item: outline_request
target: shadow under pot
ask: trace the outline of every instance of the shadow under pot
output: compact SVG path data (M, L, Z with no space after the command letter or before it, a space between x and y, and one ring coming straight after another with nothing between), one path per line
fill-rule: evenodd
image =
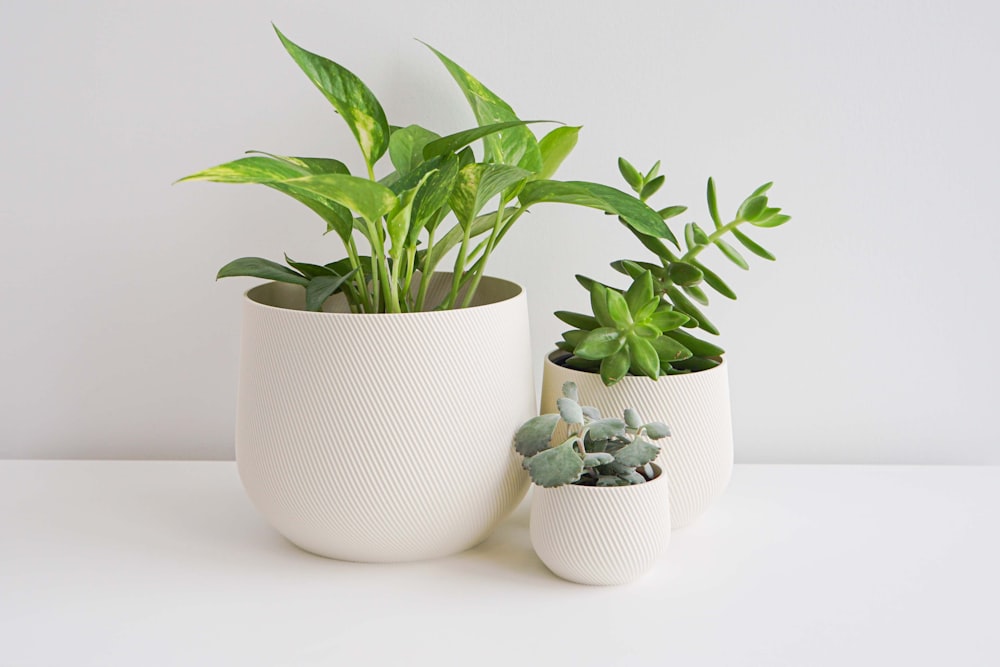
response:
M563 384L568 381L576 383L580 394L604 416L621 414L627 408L632 408L646 418L655 418L670 425L672 435L664 441L657 462L665 471L670 483L670 509L673 528L681 528L693 522L723 493L730 479L734 460L733 435L727 365L725 361L711 369L684 374L663 376L655 381L647 377L626 376L613 386L604 386L599 374L567 368L559 363L567 354L557 350L546 357L544 366L541 414L556 412Z
M306 312L302 287L271 282L248 291L244 304L236 441L237 468L248 496L270 524L294 544L315 554L345 560L375 562L409 561L444 556L470 548L485 539L523 497L530 481L510 443L517 426L536 413L525 293L517 284L485 277L471 308L398 314L351 314L341 294L326 301L323 312ZM434 305L451 283L451 274L435 274L427 301ZM457 471L454 452L466 452Z
M534 486L530 518L530 535L535 552L546 566L559 577L576 583L592 585L615 585L629 583L649 571L656 563L669 544L671 529L669 502L669 481L659 466L654 464L656 476L648 482L628 486L600 487L570 484L551 488Z

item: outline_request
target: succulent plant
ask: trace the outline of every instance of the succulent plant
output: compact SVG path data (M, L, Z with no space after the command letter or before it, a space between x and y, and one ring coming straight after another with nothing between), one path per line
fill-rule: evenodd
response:
M725 239L730 236L750 252L772 262L776 257L738 229L746 223L759 228L778 227L791 219L778 208L770 207L767 194L772 186L770 182L755 189L741 204L732 220L724 223L719 213L714 180L709 177L707 188L708 212L715 229L709 233L696 222L686 223L684 230L685 252L672 232L655 237L633 230L640 242L655 255L657 262L618 260L610 265L633 280L628 288L620 290L579 275L576 279L590 292L592 315L558 310L554 315L574 328L564 333L556 347L569 354L559 362L577 370L600 372L603 382L610 387L627 374L648 376L655 380L662 375L704 370L718 365L724 349L680 329L700 329L715 336L720 332L695 302L705 307L710 302L702 284L730 299L736 299L736 294L720 277L706 266L700 254L713 245L728 259L744 270L750 269L747 260ZM662 187L665 177L659 174L659 161L644 175L624 158L619 158L619 170L630 186L644 202ZM664 222L685 212L686 206L669 206L658 211ZM664 241L677 247L676 253Z
M568 382L563 385L563 396L557 400L558 413L546 414L530 419L519 428L515 437L515 450L524 457L523 464L534 482L543 487L554 487L569 484L589 486L627 486L652 480L658 475L652 463L660 451L660 446L652 442L670 436L669 427L661 422L645 423L635 410L626 408L622 419L602 418L597 408L580 405L576 383ZM553 446L552 441L561 421L565 424L567 436L562 442Z

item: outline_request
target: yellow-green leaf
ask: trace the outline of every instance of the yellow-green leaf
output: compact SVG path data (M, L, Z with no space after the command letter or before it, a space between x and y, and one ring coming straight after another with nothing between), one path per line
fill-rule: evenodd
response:
M356 75L333 61L303 49L288 39L274 26L275 31L285 48L302 70L342 116L355 136L368 165L374 165L385 152L389 144L390 130L382 107L373 93Z

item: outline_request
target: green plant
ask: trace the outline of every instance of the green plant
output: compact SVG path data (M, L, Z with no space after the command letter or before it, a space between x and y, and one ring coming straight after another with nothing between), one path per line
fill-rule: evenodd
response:
M530 419L519 428L515 437L515 450L525 458L523 464L536 484L545 487L573 484L589 486L625 486L650 481L658 474L652 464L661 447L651 441L670 436L669 428L661 422L645 423L634 409L625 409L623 419L602 418L596 408L580 405L576 383L568 382L563 385L563 395L557 402L559 413L547 414ZM568 437L554 447L550 444L560 422L564 423Z
M318 310L330 295L343 292L352 311L365 313L421 311L436 305L426 303L429 280L449 252L457 248L449 294L437 308L470 306L492 252L514 223L534 205L545 202L568 203L596 208L619 216L633 231L655 238L671 234L660 217L639 198L610 187L590 182L549 180L577 142L579 127L559 126L538 140L528 125L537 121L521 121L510 106L448 57L430 47L463 91L479 126L444 137L419 125L391 126L376 96L357 76L338 64L299 47L274 28L286 50L347 123L360 148L367 174L354 177L345 163L337 159L293 157L260 152L179 179L261 184L296 199L321 217L344 245L347 257L322 265L286 259L287 266L262 258L240 258L221 268L217 277L252 276L304 286L308 310ZM394 170L376 179L376 166L386 154ZM478 159L470 144L482 140L484 153ZM367 255L358 248L358 237L368 244ZM455 222L442 224L450 214Z
M618 260L610 265L633 280L626 290L619 290L578 274L577 279L590 293L592 315L559 310L554 315L574 328L564 333L556 347L569 354L559 361L569 367L587 371L599 371L605 384L611 386L628 374L645 375L655 380L662 375L693 372L717 366L724 349L680 329L698 329L716 335L719 331L695 303L705 306L710 302L702 284L730 299L736 299L736 294L718 275L707 267L700 255L707 248L714 246L728 259L744 270L750 269L747 261L726 239L731 237L753 254L773 262L775 256L751 239L740 227L746 224L762 228L778 227L791 219L778 208L769 207L768 196L772 183L767 183L754 190L741 204L732 220L724 223L719 213L714 180L709 178L707 188L708 212L715 228L709 233L696 222L686 223L684 230L684 251L672 233L655 237L633 229L635 236L656 258L657 262ZM619 158L619 168L626 181L644 202L661 188L665 176L658 175L659 161L644 175L623 158ZM657 211L664 221L684 213L688 207L674 205ZM663 240L672 244L678 251L672 250Z

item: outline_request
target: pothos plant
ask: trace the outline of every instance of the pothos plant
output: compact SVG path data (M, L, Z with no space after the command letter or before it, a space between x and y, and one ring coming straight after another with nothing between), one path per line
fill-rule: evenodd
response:
M569 484L588 486L625 486L643 483L653 479L659 474L652 464L661 447L653 442L670 436L670 429L661 422L645 423L635 410L626 408L622 419L602 417L596 407L580 406L577 385L571 381L562 385L563 396L557 400L558 413L546 414L530 419L519 428L515 436L515 450L524 457L523 464L536 484L543 487L553 487ZM558 444L552 445L552 439L560 424L564 424L567 437Z
M254 256L233 260L219 271L218 277L250 276L305 286L306 307L316 312L330 295L343 292L353 313L396 313L470 306L492 253L516 221L538 202L579 204L617 215L636 232L653 239L671 235L661 217L640 199L610 186L580 181L555 181L550 178L576 144L580 127L559 126L538 140L526 121L518 118L511 106L441 52L429 47L461 88L474 113L478 127L443 136L420 125L392 126L376 96L356 75L335 62L299 47L274 28L287 52L348 125L359 146L365 173L353 176L344 161L330 158L294 157L249 150L250 155L179 179L260 184L292 197L320 216L343 245L347 257L324 264L300 262L284 257L287 265ZM429 281L449 252L457 248L449 292L442 304L427 303ZM387 155L392 168L379 178L376 173ZM477 157L471 144L483 141L483 154Z
M717 366L724 351L721 347L693 335L682 329L700 329L715 336L720 332L699 307L709 305L709 299L703 285L729 299L736 299L736 294L718 275L707 267L701 253L712 246L741 269L749 270L747 259L726 239L734 239L748 251L767 260L774 260L775 256L748 236L741 228L745 225L761 228L777 227L789 221L790 217L769 204L768 193L773 183L768 182L754 190L740 205L731 220L724 221L719 212L714 180L709 177L707 187L708 212L714 227L710 233L695 221L684 226L684 249L672 232L655 236L633 228L636 237L655 257L656 261L618 260L610 266L631 279L631 286L621 290L578 275L577 279L590 294L591 314L559 311L554 314L573 328L555 345L566 354L559 362L571 368L600 373L605 385L613 385L629 374L647 376L655 380L661 376L704 370ZM619 158L619 171L644 203L663 186L665 177L658 174L659 162L644 174L623 158ZM659 214L664 221L683 214L688 207L675 205L660 209Z

